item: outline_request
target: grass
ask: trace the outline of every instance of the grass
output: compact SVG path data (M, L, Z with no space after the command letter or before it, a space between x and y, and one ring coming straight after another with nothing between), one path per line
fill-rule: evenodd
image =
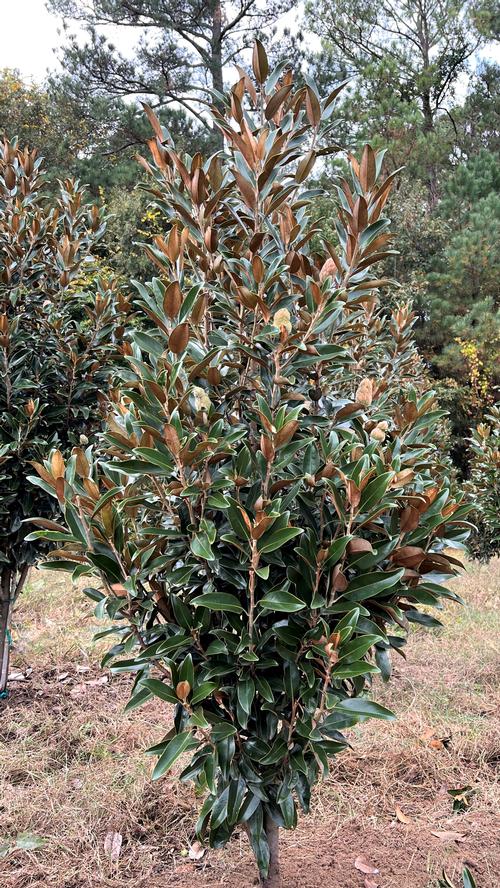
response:
M192 789L169 776L154 784L149 781L152 762L143 749L163 736L169 726L169 709L158 701L124 715L129 685L128 677L111 677L98 666L103 644L92 641L96 625L89 602L58 573L34 573L15 614L11 696L0 717L0 841L12 845L18 835L27 832L45 840L43 848L13 850L0 860L1 888L148 888L222 886L246 888L254 883L255 869L244 840L238 835L227 850L207 853L197 864L186 858L197 806ZM479 888L491 888L498 883L499 852L494 826L500 798L494 772L500 758L500 722L498 718L498 639L500 635L500 561L484 566L471 566L454 587L466 600L465 607L447 606L441 630L413 632L408 648L408 663L397 662L393 682L375 687L373 697L398 712L396 724L372 722L352 732L352 749L335 760L329 779L317 789L311 817L301 819L298 829L282 838L286 888L356 888L369 878L382 888L432 888L444 867L456 881L464 861L471 867ZM464 813L454 814L448 790L466 786L473 788L470 806ZM357 854L364 854L381 872L367 878L353 866ZM112 861L104 841L114 832L123 838L118 860ZM458 835L460 839L431 835L434 831Z

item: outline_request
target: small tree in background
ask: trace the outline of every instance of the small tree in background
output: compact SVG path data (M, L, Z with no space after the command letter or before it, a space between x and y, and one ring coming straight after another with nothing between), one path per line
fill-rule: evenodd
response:
M279 829L295 827L298 807L308 812L313 785L328 772L329 758L348 746L343 730L370 717L392 719L393 714L365 697L374 673L390 678L392 654L400 654L410 624L441 625L419 606L439 606L442 598L456 598L443 584L461 564L448 553L465 538L467 506L454 501L432 441L441 414L431 393L420 394L408 379L416 358L407 332L412 320L405 310L377 333L376 292L386 282L376 278L372 267L388 255L390 236L383 210L393 179L381 176L382 157L366 145L360 161L350 157L351 181L341 180L336 244L326 244L326 256L312 253L314 192L302 184L322 153L338 89L322 102L312 81L299 88L283 65L270 74L264 48L257 42L253 58L254 81L244 75L212 116L226 138L227 150L210 158L179 156L153 114L152 162L143 164L154 178L153 199L172 226L167 237L157 236L148 251L161 275L146 285L138 284L138 308L149 321L149 330L128 330L128 368L112 393L112 410L102 451L77 449L66 463L53 453L39 469L44 485L65 500L66 531L47 566L99 577L103 586L86 592L112 621L115 643L103 661L115 671L135 674L129 710L156 696L174 706L173 727L150 752L158 757L152 778L161 778L184 753L182 780L193 780L203 800L195 833L214 847L225 845L236 827L246 831L265 886L279 885Z
M36 487L26 478L33 470L31 465L52 447L65 450L98 423L97 394L107 377L106 364L116 326L115 293L102 287L92 304L76 287L77 278L105 229L98 207L84 203L84 192L77 182L68 180L60 185L60 198L53 204L46 199L41 164L34 151L23 150L7 141L0 148L0 358L2 366L0 388L0 692L5 692L9 657L9 625L14 601L22 590L30 567L47 547L47 541L36 539L26 540L27 529L23 522L32 515L42 516L41 525L50 529L50 538L56 539L61 529L51 521L58 509L42 480ZM55 456L53 472L63 459ZM62 490L59 481L59 497L62 502Z
M474 507L472 518L476 526L469 541L469 547L473 556L481 561L487 561L495 555L500 554L500 405L494 405L485 416L484 421L477 426L468 440L471 467L470 478L466 484L465 489Z

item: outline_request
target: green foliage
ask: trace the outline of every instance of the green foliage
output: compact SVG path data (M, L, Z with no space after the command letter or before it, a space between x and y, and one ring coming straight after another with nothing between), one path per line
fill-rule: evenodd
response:
M464 867L462 871L461 884L461 888L471 888L476 888L476 882L468 867ZM450 878L444 870L443 871L442 878L438 882L438 888L460 888L455 882L452 882Z
M40 155L47 158L55 183L56 175L65 178L73 172L74 157L87 149L89 135L87 127L82 120L62 98L42 85L24 82L19 72L5 69L0 74L0 138L12 141L17 138L19 144L32 150L36 148Z
M454 461L467 476L470 471L465 441L471 423L479 422L494 401L500 384L500 292L498 282L500 227L500 198L497 192L499 184L496 160L490 153L484 151L457 170L447 182L439 212L449 232L440 251L433 256L422 287L415 302L415 307L422 320L416 327L416 340L434 375L443 380L441 390L452 417Z
M28 568L48 545L37 537L27 541L26 520L35 514L51 520L57 510L43 483L34 487L27 478L32 472L32 463L54 446L61 459L59 448L65 450L100 423L95 396L106 384L108 355L114 350L113 339L116 324L115 293L101 289L93 300L75 287L105 229L99 209L84 202L84 192L76 181L61 182L58 201L47 201L40 161L33 152L6 141L0 148L0 358L3 366L0 381L0 574L1 584L0 661L3 653L8 614L12 601L21 589Z
M112 189L106 201L106 208L108 215L106 231L105 249L114 270L127 287L131 279L144 280L150 273L150 261L144 252L142 242L151 240L156 234L165 234L166 227L162 213L149 206L150 199L146 193L137 189L132 190ZM133 176L137 177L137 162Z
M392 180L381 175L381 157L366 145L359 163L352 157L349 180L339 180L338 251L328 242L326 257L309 249L317 230L309 214L316 192L303 184L326 139L335 95L321 100L312 81L297 88L282 66L270 74L264 48L256 43L253 59L254 82L245 74L212 116L228 140L225 152L208 158L180 156L149 109L155 137L151 144L151 195L171 229L146 249L160 275L145 285L137 281L137 309L148 325L128 329L127 366L112 394L111 412L102 449L77 449L64 466L52 454L38 471L45 486L64 493L66 523L48 566L100 578L101 586L86 591L112 623L113 644L103 663L135 677L128 710L155 696L175 706L173 727L150 752L158 757L152 776L158 780L183 755L181 780L193 780L203 800L196 834L216 848L224 844L238 825L245 827L263 877L269 872L271 826L294 828L299 807L307 813L313 786L328 770L328 760L349 745L343 730L369 718L393 719L392 713L367 698L373 674L391 677L391 656L400 654L409 625L440 626L422 607L455 597L443 584L460 564L448 552L466 538L468 506L454 501L433 445L434 428L442 416L431 393L419 394L408 380L415 358L409 336L412 315L401 307L382 335L385 342L377 354L377 290L388 282L377 278L372 268L388 254L389 222L383 215Z
M423 5L415 0L402 0L396 5L384 0L376 4L353 0L341 0L333 6L321 1L309 4L307 17L310 28L323 39L322 77L327 77L331 59L335 70L340 63L346 73L359 76L352 83L353 95L348 112L356 128L358 137L365 138L376 132L383 141L394 166L407 165L411 176L422 175L428 189L431 202L437 198L437 169L445 164L450 141L439 132L440 125L447 122L447 136L451 130L451 123L443 113L452 99L457 80L468 67L468 60L483 38L474 25L475 2L458 3L454 0L446 0L437 7L431 4Z
M469 442L471 473L466 486L466 490L474 507L473 520L477 527L470 540L470 548L474 556L481 560L487 560L494 555L500 553L500 405L495 405L486 415L484 421L473 430Z
M463 444L468 428L478 420L497 395L478 401L458 340L475 345L484 364L498 365L498 228L499 66L486 60L499 18L489 0L446 1L437 6L410 1L377 4L348 0L331 4L316 0L306 6L306 26L321 38L320 51L301 51L305 71L313 73L325 92L339 80L350 79L334 121L336 143L352 150L368 140L374 149L385 148L384 170L403 168L396 181L397 198L389 207L400 255L389 257L384 271L400 281L404 301L412 302L417 316L415 335L420 350L451 411L454 463L465 477L469 469ZM146 269L130 239L135 223L136 198L125 193L135 179L133 151L148 138L135 100L138 94L148 96L162 123L168 127L175 143L194 155L197 149L210 154L218 142L208 115L199 113L209 95L219 103L224 60L238 58L236 54L251 38L253 27L268 29L286 3L212 4L200 11L197 3L166 4L150 0L138 9L120 0L101 0L90 5L78 0L50 0L54 11L83 22L89 33L88 46L70 40L64 48L64 75L52 78L50 124L45 132L58 134L50 154L56 153L65 131L74 133L74 122L81 122L76 165L68 167L96 190L101 184L117 218L110 227L109 254L117 252L121 271L143 281ZM107 22L130 29L143 23L158 37L137 48L133 58L122 58L95 29ZM333 202L318 196L316 206L322 232L335 243ZM339 164L314 167L329 190ZM12 98L4 117L17 122L21 105ZM300 42L300 31L294 28L293 37L286 33L282 39ZM498 386L498 375L489 374L489 387ZM36 101L29 119L37 120ZM173 101L180 100L181 107L172 112ZM225 24L218 30L218 13Z
M408 0L397 4L344 0L339 4L311 2L307 8L307 24L323 39L320 54L311 57L311 64L323 84L333 76L351 77L337 121L336 137L341 144L351 146L374 137L373 147L386 147L384 169L402 168L396 183L397 198L391 202L390 210L400 255L389 259L384 270L401 281L403 297L412 303L417 316L415 339L432 377L438 381L451 414L453 460L460 473L467 478L468 466L464 440L472 423L478 422L495 398L499 381L498 272L498 125L499 65L475 61L475 50L492 36L496 20L489 2L447 2L432 6ZM463 350L475 348L482 370L481 395ZM321 223L323 231L331 231L332 218L327 209ZM459 85L468 83L465 97Z
M474 154L483 149L496 154L500 147L500 130L498 124L500 85L500 66L492 62L483 62L470 80L468 92L462 105L457 102L452 112L453 118L457 127L459 149L454 151L459 157L472 158Z
M471 342L475 345L491 386L499 386L500 346L500 288L498 274L500 259L500 195L492 192L475 203L467 212L466 200L460 202L466 216L463 228L450 236L435 270L429 273L425 315L430 322L430 331L422 327L421 345L441 375L467 379L468 368L463 359L461 342Z
M497 156L490 151L482 149L465 163L461 164L454 169L453 175L446 180L439 209L440 215L448 219L456 228L461 229L466 225L472 211L477 212L477 208L480 201L500 192L500 173Z
M121 96L91 94L81 81L71 78L68 73L51 75L42 85L24 82L19 72L7 69L0 72L0 138L15 139L22 145L36 150L44 159L44 166L49 175L48 186L52 186L56 197L58 178L76 177L87 185L95 197L102 188L108 195L114 192L126 196L136 183L137 163L134 155L150 136L139 101L126 102ZM196 121L179 109L163 108L160 114L161 122L167 126L178 144L190 149L203 143L203 133Z
M499 384L500 346L498 271L499 259L499 198L495 191L498 186L497 165L491 154L484 151L468 164L462 165L446 182L444 194L437 213L430 212L421 186L404 183L389 208L399 235L400 255L388 260L387 268L404 278L401 294L412 301L416 316L415 337L419 350L433 375L443 381L439 391L443 404L452 414L455 440L461 444L462 455L456 454L457 462L464 465L463 442L472 418L479 417L492 400L494 391Z

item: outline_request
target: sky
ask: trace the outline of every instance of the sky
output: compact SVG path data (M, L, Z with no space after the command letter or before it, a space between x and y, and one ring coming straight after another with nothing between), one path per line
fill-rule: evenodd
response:
M0 0L0 18L2 22L4 38L0 47L0 69L7 68L19 69L23 77L38 80L43 79L47 69L54 66L55 57L53 50L60 44L57 19L48 13L43 0L22 0L22 18L20 18L18 3L7 0Z
M0 18L3 39L0 45L0 69L7 68L19 69L24 79L39 81L44 79L48 69L58 68L57 50L65 40L62 32L62 21L47 11L45 0L0 0ZM106 35L125 56L129 54L137 39L137 33L134 29L110 28L103 29ZM500 59L500 49L497 53L490 48L483 55ZM71 22L70 29L72 33L78 33L78 26ZM20 4L22 8L21 16L19 10Z
M58 68L57 50L65 40L62 32L62 21L46 10L46 0L0 0L0 18L3 38L0 45L0 70L4 68L18 69L25 79L39 81L44 79L48 69ZM124 54L134 46L138 36L127 29L107 28L104 32ZM70 28L71 33L77 33L79 29L75 23L71 23ZM22 17L18 11L22 3Z
M47 0L16 0L0 0L0 23L4 29L2 33L16 35L16 39L6 39L0 43L0 71L5 68L18 69L25 80L42 81L49 70L58 69L58 48L67 41L63 32L63 20L48 12L46 6ZM124 56L134 55L132 51L138 40L140 33L138 29L114 27L99 28ZM84 29L75 22L69 22L68 29L70 33L82 34L82 41L85 37ZM19 3L22 3L22 37L19 26ZM304 0L297 0L297 5L302 6ZM287 24L287 16L283 16L283 23ZM317 42L317 38L312 39Z

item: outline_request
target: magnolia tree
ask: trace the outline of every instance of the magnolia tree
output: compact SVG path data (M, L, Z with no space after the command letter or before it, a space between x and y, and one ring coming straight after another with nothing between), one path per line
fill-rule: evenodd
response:
M148 250L160 273L147 285L138 284L137 308L148 325L128 330L127 367L112 394L112 409L102 449L77 449L65 465L56 452L39 469L45 488L65 499L65 518L49 566L101 578L87 593L113 622L114 645L104 659L114 671L134 673L130 710L156 696L173 708L172 729L149 751L157 757L152 778L161 778L182 758L181 780L194 781L202 801L195 835L215 848L225 845L235 829L246 831L265 886L279 885L278 829L295 827L298 808L307 813L314 784L328 772L330 758L348 746L344 730L370 717L392 719L392 713L366 697L374 673L389 678L392 654L401 655L409 624L441 625L420 608L455 597L443 584L460 564L449 552L465 538L467 507L452 500L431 438L442 415L432 397L396 379L403 364L407 381L416 358L408 339L408 312L386 320L380 357L365 352L378 347L374 328L378 287L386 283L375 276L372 267L389 253L389 221L382 215L393 177L381 175L382 157L366 145L360 161L350 157L350 179L339 181L338 242L325 244L326 255L312 253L314 192L302 184L325 148L337 90L322 101L312 81L297 87L283 64L270 74L263 46L255 44L252 77L243 76L213 115L225 138L226 150L209 158L179 156L148 108L155 135L150 143L152 162L142 162L154 180L150 193L170 227Z
M469 440L470 478L465 486L466 492L474 506L473 519L476 526L469 542L469 547L474 557L481 561L488 561L491 557L500 554L500 404L492 406L482 422L474 429Z
M96 424L96 395L106 376L103 367L111 346L116 296L103 289L91 303L79 290L78 279L91 252L105 230L98 207L86 205L82 188L72 180L61 183L57 200L48 200L40 161L34 153L6 141L0 149L0 580L0 693L5 693L9 656L9 626L13 604L23 587L30 567L47 547L47 541L32 537L28 541L25 520L34 515L41 516L40 526L53 529L50 520L59 508L47 492L29 481L33 463L54 446L65 449ZM53 468L56 478L62 464L55 456ZM57 487L60 503L63 499L62 475Z

